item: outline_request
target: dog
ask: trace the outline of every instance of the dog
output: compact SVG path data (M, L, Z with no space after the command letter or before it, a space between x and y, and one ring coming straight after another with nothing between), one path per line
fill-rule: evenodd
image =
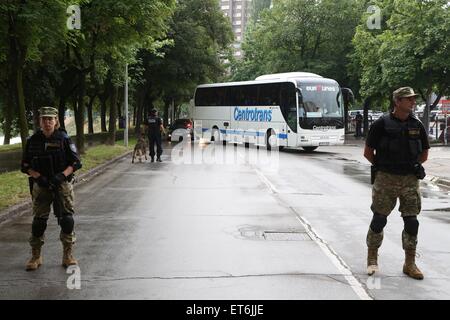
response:
M142 162L142 158L144 155L146 161L147 159L147 144L144 133L143 135L142 133L141 136L138 140L134 148L132 159L132 162L133 164L136 157L139 159L139 162Z

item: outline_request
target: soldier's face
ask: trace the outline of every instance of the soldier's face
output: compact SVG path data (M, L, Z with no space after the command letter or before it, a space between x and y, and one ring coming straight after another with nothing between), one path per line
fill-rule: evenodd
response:
M41 117L40 120L40 125L44 133L51 133L55 130L56 122L56 117Z
M413 111L416 104L416 97L414 96L410 97L408 97L400 98L396 100L396 106L399 110L404 112L408 112L408 113Z

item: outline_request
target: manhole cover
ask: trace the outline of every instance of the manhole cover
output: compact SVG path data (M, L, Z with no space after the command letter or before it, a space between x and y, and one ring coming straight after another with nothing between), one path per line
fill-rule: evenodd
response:
M266 231L262 234L265 240L274 241L299 241L312 240L306 232L276 232Z

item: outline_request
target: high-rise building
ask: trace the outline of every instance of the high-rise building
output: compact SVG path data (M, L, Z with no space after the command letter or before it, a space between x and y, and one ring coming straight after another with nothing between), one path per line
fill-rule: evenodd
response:
M224 15L230 18L232 24L233 32L235 36L234 49L234 57L238 58L242 57L241 45L244 35L246 26L250 16L252 4L252 0L220 0L220 5L221 9L224 13Z

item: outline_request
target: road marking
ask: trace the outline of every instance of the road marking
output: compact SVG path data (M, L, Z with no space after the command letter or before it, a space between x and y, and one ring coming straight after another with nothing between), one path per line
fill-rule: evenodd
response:
M289 206L289 208L295 215L313 241L317 244L338 270L344 277L357 296L362 300L373 300L373 299L358 280L353 274L350 268L331 246L321 237L318 234L307 220L303 217L293 208ZM284 205L278 195L277 189L261 171L254 167L254 170L263 182L268 188L270 193L274 195L280 204Z
M262 172L255 167L254 168L254 169L262 181L267 187L269 192L273 194L278 194L279 192L276 188Z
M353 290L358 296L362 300L373 300L372 298L353 274L349 266L345 262L329 244L321 237L318 234L307 220L303 217L298 214L294 208L290 207L288 208L295 214L297 218L304 227L307 233L313 240L318 245L333 264L345 278Z

